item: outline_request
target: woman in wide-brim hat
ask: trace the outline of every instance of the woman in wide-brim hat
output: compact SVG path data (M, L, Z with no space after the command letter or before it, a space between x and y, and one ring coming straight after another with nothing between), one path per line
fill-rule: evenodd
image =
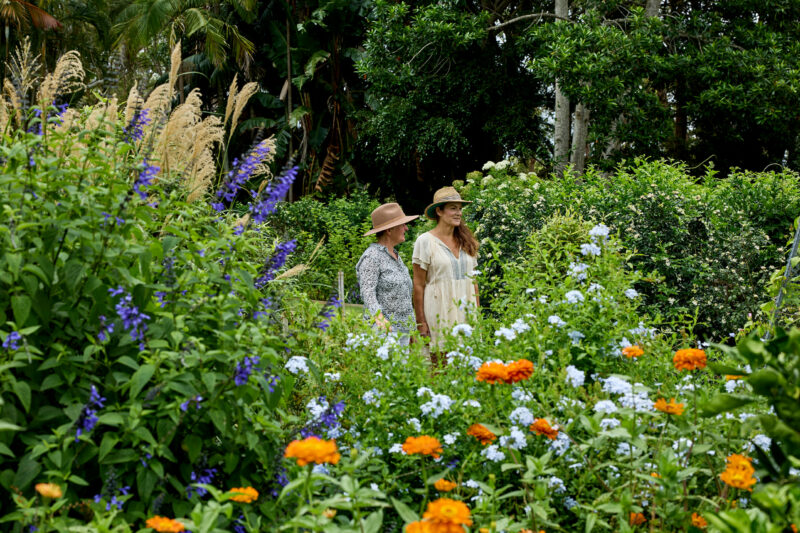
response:
M373 228L364 235L376 235L376 242L369 245L357 263L356 270L365 311L372 320L379 326L400 332L402 341L407 342L409 332L414 323L414 314L412 302L412 281L407 268L395 247L405 241L405 234L408 229L407 223L417 218L417 215L407 216L397 203L387 203L376 208L371 214Z
M462 220L462 207L472 202L463 200L454 187L445 187L436 191L432 202L425 210L425 214L429 219L437 221L436 227L420 235L415 243L412 259L414 290L414 305L418 330L422 335L430 337L431 357L434 366L438 366L437 355L442 350L441 341L444 333L457 324L465 321L467 311L478 307L478 288L471 276L477 265L479 243Z

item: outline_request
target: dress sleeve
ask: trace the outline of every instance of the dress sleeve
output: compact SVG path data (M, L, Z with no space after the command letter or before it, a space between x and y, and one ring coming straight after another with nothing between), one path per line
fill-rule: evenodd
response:
M427 271L430 263L430 248L429 241L425 233L419 236L415 242L412 257L412 264L419 265L422 269Z
M381 310L377 297L377 286L380 275L380 263L377 257L368 250L358 265L356 271L363 303L370 316L373 316Z

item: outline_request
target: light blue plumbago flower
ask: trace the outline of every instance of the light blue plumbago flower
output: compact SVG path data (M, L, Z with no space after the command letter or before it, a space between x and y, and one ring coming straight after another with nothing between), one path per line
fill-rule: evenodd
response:
M625 296L629 298L629 299L633 299L638 298L639 294L635 289L631 288L630 288L624 291Z
M581 291L577 290L570 290L565 295L565 299L568 303L575 304L584 302L585 298Z
M597 256L601 255L602 250L599 246L593 243L585 243L580 246L581 254L585 256Z

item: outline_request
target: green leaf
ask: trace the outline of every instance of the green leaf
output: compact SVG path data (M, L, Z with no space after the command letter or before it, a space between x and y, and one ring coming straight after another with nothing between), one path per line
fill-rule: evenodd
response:
M32 303L30 297L26 295L16 295L11 297L11 304L15 321L18 327L23 327L30 313Z
M98 459L102 464L103 460L119 441L119 439L114 432L106 432L104 435L100 445Z
M383 512L379 510L372 513L368 516L364 522L363 527L364 533L379 533L382 525L383 517Z
M78 283L82 278L85 270L85 266L83 262L78 260L69 260L64 267L64 281L69 290L74 290Z
M203 439L197 435L191 434L184 439L182 447L186 450L189 456L190 463L193 463L199 458L202 452L202 447Z
M209 416L217 429L222 433L226 432L227 420L226 414L222 411L217 409L213 409L209 411Z
M37 461L33 460L28 457L23 457L19 464L19 466L14 477L13 485L20 490L25 490L28 486L38 475L42 469L41 465Z
M153 375L155 371L155 367L150 364L145 364L138 368L131 378L130 397L132 399L136 398L141 391Z
M24 408L26 413L30 411L31 397L31 390L29 385L24 381L15 381L13 384L13 388L15 393L19 399Z
M8 269L12 274L15 280L18 278L22 261L22 256L19 254L11 253L7 253L5 256L8 265Z
M391 497L392 504L399 515L405 522L406 524L417 521L419 520L419 516L410 508L406 504L401 501Z
M754 401L754 398L742 395L726 394L722 393L717 395L701 407L700 414L704 417L711 417L723 412L727 412L748 404Z
M621 504L617 503L605 503L597 506L596 508L601 511L608 513L617 514L622 512L622 508Z
M742 369L726 364L715 362L709 362L708 367L712 369L716 373L722 375L734 375L743 376L749 374Z
M11 450L6 444L0 442L0 454L9 456L10 457L15 457L14 453Z
M8 430L11 431L20 431L26 429L15 424L10 423L3 420L0 420L0 431Z
M50 389L55 388L63 384L63 380L60 375L56 374L50 374L43 380L40 386L40 391L45 391Z

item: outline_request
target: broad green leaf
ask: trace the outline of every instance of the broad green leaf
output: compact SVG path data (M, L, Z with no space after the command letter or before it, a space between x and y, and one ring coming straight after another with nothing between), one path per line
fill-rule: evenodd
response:
M13 384L13 388L15 393L19 399L26 413L30 411L31 397L31 391L30 387L27 382L23 381L15 381Z
M26 295L16 295L11 297L11 305L15 321L18 327L23 327L30 313L32 303L30 297Z
M742 395L726 394L718 394L700 408L700 412L701 416L706 417L714 416L720 413L729 411L748 404L754 401L754 398Z
M414 511L401 501L391 497L391 502L395 509L406 524L417 521L419 520L419 516Z
M130 397L132 399L136 398L141 391L153 375L155 371L155 367L150 364L145 364L138 368L131 378Z

